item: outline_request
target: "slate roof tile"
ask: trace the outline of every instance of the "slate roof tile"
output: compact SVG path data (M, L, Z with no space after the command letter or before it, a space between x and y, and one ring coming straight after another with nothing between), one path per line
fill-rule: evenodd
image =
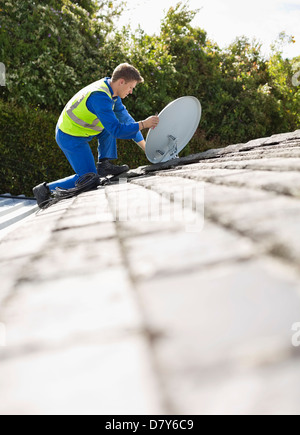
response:
M300 130L179 158L166 163L135 168L107 185L54 205L31 218L0 240L1 289L0 294L0 380L1 390L0 413L53 414L69 413L118 414L300 414L300 364L300 200Z

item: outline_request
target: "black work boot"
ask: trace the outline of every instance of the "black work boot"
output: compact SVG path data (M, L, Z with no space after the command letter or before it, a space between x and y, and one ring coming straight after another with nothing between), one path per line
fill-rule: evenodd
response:
M36 198L38 206L41 208L42 208L47 204L51 197L51 192L45 182L33 188L33 193L35 198Z
M109 175L111 175L116 176L128 171L129 170L129 166L128 165L124 165L120 166L112 164L109 160L105 160L97 163L97 171L99 176L101 177L105 177Z

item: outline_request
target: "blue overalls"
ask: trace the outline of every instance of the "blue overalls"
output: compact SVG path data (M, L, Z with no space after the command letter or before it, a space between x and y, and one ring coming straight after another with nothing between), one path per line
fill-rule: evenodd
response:
M97 173L94 157L91 149L89 143L92 139L96 137L98 141L98 159L108 158L110 160L117 159L117 146L116 139L132 139L136 142L143 141L143 136L139 130L139 126L130 115L123 104L120 97L113 97L114 106L112 111L111 101L107 95L103 92L94 92L89 97L86 104L87 108L99 118L105 129L100 134L87 137L72 136L61 131L57 124L56 131L56 142L64 153L75 173L74 175L47 184L50 190L54 191L56 187L59 187L67 189L75 187L75 184L79 177L90 172ZM105 81L108 86L111 93L113 96L113 91L110 85L110 79L106 77Z

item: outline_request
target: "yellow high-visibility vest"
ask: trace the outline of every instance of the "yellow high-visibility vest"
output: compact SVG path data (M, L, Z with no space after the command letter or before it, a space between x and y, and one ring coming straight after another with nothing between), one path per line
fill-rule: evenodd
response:
M95 114L89 111L86 105L87 100L91 94L91 93L96 91L105 92L112 100L112 95L103 78L87 86L78 92L66 105L59 119L58 124L59 129L65 133L73 136L86 137L99 134L105 129L102 124Z

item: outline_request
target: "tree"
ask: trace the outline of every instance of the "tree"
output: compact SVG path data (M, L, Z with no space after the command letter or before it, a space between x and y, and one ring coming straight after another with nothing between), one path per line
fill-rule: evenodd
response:
M38 2L33 0L13 0L5 2L2 13L4 19L0 31L1 58L6 65L7 79L7 86L1 89L1 98L25 106L29 104L48 109L59 110L74 93L81 87L101 77L106 69L104 48L107 35L111 32L113 25L113 19L120 15L123 6L115 6L115 2L108 0L104 0L99 4L94 0L75 1L65 0L43 0Z
M277 40L272 46L272 52L270 58L267 63L268 79L269 84L276 103L276 115L277 125L273 127L276 128L280 131L286 131L299 128L300 122L300 82L295 78L300 70L300 56L296 57L292 60L283 58L282 51L284 45L290 43L295 43L293 36L288 36L285 32L281 32Z

